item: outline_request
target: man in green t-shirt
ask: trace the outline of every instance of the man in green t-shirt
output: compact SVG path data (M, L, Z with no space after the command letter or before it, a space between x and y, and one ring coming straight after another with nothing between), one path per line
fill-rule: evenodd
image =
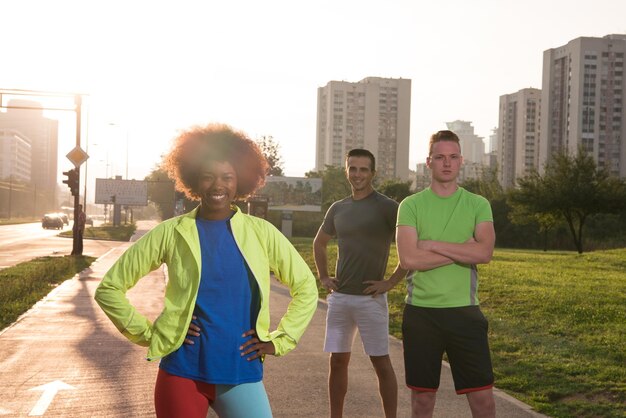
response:
M493 375L487 336L487 321L480 310L477 294L478 284L477 264L488 263L491 259L495 242L492 213L488 200L458 187L457 180L462 161L459 139L453 132L445 130L432 135L427 163L432 175L430 187L405 199L400 205L397 223L397 248L401 266L405 269L411 270L403 319L403 337L406 383L412 390L412 417L430 417L433 413L440 376L443 352L448 356L457 394L466 394L473 417L495 417L495 404L493 396Z

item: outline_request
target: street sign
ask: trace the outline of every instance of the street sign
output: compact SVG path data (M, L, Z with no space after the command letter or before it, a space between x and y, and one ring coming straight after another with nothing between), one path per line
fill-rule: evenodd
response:
M137 206L147 206L147 181L114 179L107 179L97 178L95 192L95 204L115 204Z
M71 150L66 156L74 165L76 167L78 167L83 163L89 158L89 155L79 146L77 146Z

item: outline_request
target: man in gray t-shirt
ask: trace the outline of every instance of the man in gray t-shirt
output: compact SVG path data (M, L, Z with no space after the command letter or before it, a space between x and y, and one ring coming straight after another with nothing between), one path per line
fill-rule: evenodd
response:
M380 280L384 279L389 253L390 245L394 235L398 207L398 203L374 190L370 194L361 199L357 200L350 196L334 203L329 209L321 227L322 231L329 235L337 237L339 251L336 269L337 285L337 292L354 295L363 295L367 285L364 280Z
M324 351L330 352L329 396L331 418L341 417L348 383L348 368L353 340L358 329L366 352L370 357L379 381L379 390L386 418L396 417L397 405L397 380L389 357L388 346L388 311L386 293L407 274L398 266L388 280L384 279L391 242L394 236L398 203L372 189L372 181L375 175L375 159L371 152L363 149L353 149L346 155L346 176L351 186L352 195L336 202L330 207L314 241L314 251L315 261L321 283L330 293L327 299L328 305ZM327 245L334 236L338 240L338 257L335 278L328 275Z

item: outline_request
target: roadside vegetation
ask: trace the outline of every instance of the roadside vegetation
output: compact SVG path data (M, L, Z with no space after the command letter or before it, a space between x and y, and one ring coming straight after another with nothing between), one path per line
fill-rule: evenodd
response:
M96 258L85 256L75 256L53 257L48 256L39 258L0 270L0 330L8 326L45 296L60 283L70 278L90 265Z
M41 219L29 218L10 218L12 219L7 218L4 218L0 219L0 226L3 225L8 225L19 224L28 223L39 222L40 220Z
M609 250L586 253L496 249L492 263L479 267L481 308L490 321L490 340L497 387L528 404L538 411L553 417L624 417L626 413L626 284L626 249ZM389 293L390 331L396 338L401 338L401 326L405 287L400 284ZM312 240L308 238L294 238L293 243L315 273L312 249ZM387 275L391 273L397 262L395 247L391 251ZM329 266L335 266L336 244L329 245ZM325 297L326 291L320 288L320 297Z
M129 241L136 229L136 225L133 223L130 224L122 225L115 227L110 224L106 224L98 227L86 227L83 235L84 239L108 240L119 241ZM72 230L70 229L59 234L60 236L72 238Z

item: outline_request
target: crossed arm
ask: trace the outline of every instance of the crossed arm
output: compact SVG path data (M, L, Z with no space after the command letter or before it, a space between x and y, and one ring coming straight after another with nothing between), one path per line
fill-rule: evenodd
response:
M473 237L463 243L453 243L441 241L419 240L417 230L410 226L398 226L396 239L401 268L409 270L425 271L453 263L470 264L481 264L488 263L491 259L495 243L495 233L492 222L482 222L476 225Z

